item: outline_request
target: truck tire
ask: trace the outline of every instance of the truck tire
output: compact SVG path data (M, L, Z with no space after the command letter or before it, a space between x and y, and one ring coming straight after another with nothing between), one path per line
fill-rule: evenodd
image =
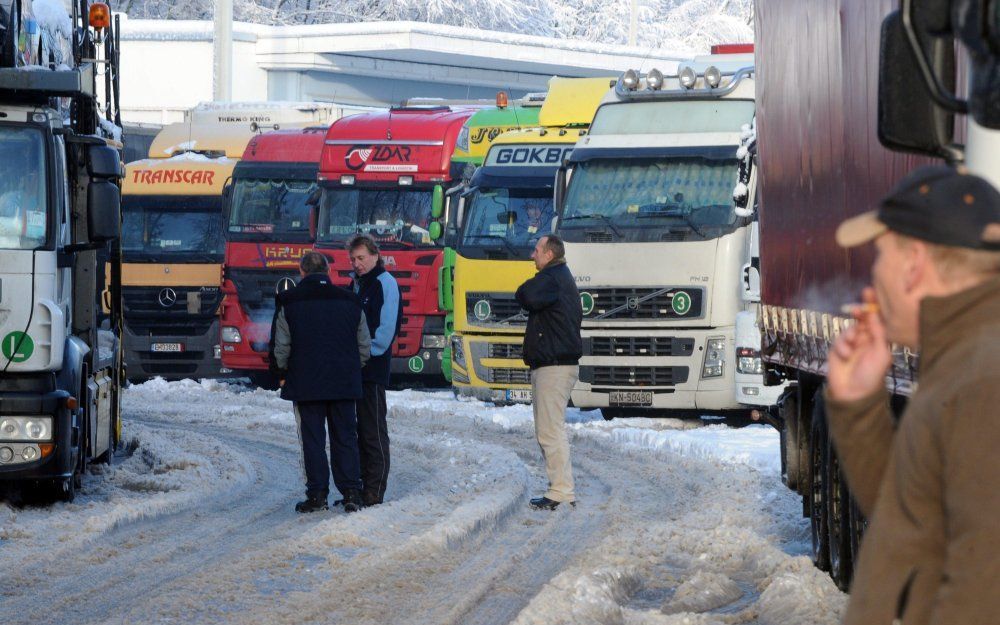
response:
M818 392L813 403L813 412L811 420L810 445L810 487L808 491L810 524L813 562L817 568L828 572L830 567L829 534L825 501L826 487L825 472L826 441L827 435L824 410Z
M780 405L780 416L784 425L781 432L783 476L786 486L793 491L799 491L800 477L799 424L798 403L797 392L792 392L785 395Z
M824 461L825 474L824 478L826 510L830 567L830 575L840 589L846 591L850 584L852 569L850 495L845 481L839 467L839 463L832 439L828 437L825 448L826 454Z
M77 487L77 473L70 477L60 479L53 481L53 490L56 500L67 503L71 503L75 500L75 496Z

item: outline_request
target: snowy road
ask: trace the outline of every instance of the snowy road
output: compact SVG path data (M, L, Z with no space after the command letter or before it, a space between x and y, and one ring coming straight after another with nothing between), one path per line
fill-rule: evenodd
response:
M291 511L302 490L292 408L272 393L216 383L153 381L127 391L126 432L135 452L112 466L85 477L83 493L74 503L21 510L0 502L0 618L5 623L212 623L598 624L837 623L846 597L804 557L808 535L799 500L779 484L777 434L763 425L737 429L666 420L601 421L598 413L571 412L571 443L580 505L551 513L529 510L526 499L544 491L544 474L527 407L498 408L452 398L449 393L390 392L390 426L394 455L387 503L349 516L339 510L302 516Z

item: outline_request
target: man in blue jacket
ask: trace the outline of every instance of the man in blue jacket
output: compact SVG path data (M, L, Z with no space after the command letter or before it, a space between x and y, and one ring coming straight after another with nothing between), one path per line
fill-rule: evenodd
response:
M272 368L281 382L281 398L293 401L303 452L303 461L306 478L306 499L295 505L296 511L304 513L327 509L331 463L335 485L342 495L345 511L354 512L362 506L361 482L355 402L362 397L362 367L370 355L370 338L368 325L356 295L331 283L328 274L329 268L327 258L318 252L306 252L300 262L301 279L298 285L277 295L270 350ZM329 431L331 457L329 462L326 453L327 427Z
M566 264L564 242L557 236L549 234L539 239L532 254L538 273L519 287L515 299L529 313L523 345L523 361L531 368L532 404L537 439L545 461L549 487L545 494L529 501L533 508L552 510L566 502L576 504L568 439L565 427L565 415L571 392L579 376L579 363L582 353L582 306L574 277Z
M363 487L363 503L367 506L383 503L390 466L389 440L386 418L387 412L385 390L389 382L393 343L400 330L402 314L402 302L397 282L383 265L378 246L370 236L358 235L348 245L353 272L352 289L359 298L366 317L371 337L371 357L362 371L363 385L363 396L357 403L359 446Z

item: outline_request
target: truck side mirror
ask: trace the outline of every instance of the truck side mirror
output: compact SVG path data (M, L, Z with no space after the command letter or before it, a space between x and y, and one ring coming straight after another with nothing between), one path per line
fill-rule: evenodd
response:
M106 145L91 145L87 147L87 163L88 173L91 178L121 178L124 174L121 158L119 152L115 149Z
M944 157L950 157L949 148L953 142L954 120L953 108L943 107L932 89L940 86L953 93L956 81L956 65L954 39L951 35L933 36L934 32L928 30L936 26L924 17L924 23L915 25L917 31L924 27L924 31L914 33L923 51L923 60L918 58L909 40L901 11L896 11L887 16L882 24L879 60L877 131L880 142L888 149ZM928 85L920 65L925 60L939 85Z
M309 232L310 240L315 241L317 237L318 229L318 208L316 204L311 204L309 214Z
M554 183L554 205L556 209L556 214L561 215L563 207L563 203L565 198L565 189L567 182L567 174L568 168L565 162L557 171Z
M440 239L443 234L443 228L440 222L434 220L429 226L429 235L431 239L435 241Z
M444 212L444 190L440 185L436 185L433 189L432 195L431 216L435 219L440 219Z
M91 242L102 243L116 239L120 236L121 214L121 200L120 191L117 185L105 180L98 180L88 183L88 200L87 215L88 237Z

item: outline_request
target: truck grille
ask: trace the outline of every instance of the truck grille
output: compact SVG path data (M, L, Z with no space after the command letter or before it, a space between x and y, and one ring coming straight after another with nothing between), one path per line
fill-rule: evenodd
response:
M580 381L597 386L632 387L663 386L671 386L684 383L688 380L689 367L671 367L581 366L580 371Z
M523 345L515 343L490 343L488 350L488 357L500 359L512 359L523 360Z
M129 330L134 334L141 336L198 336L207 332L215 319L220 301L220 291L218 287L190 287L128 286L122 288L125 316Z
M704 291L701 287L677 287L658 293L662 287L615 287L613 288L591 288L581 292L581 299L584 304L584 321L611 320L684 319L701 317ZM591 298L593 304L588 312L588 305ZM673 302L676 295L677 301Z
M620 356L681 357L691 356L694 352L695 340L691 338L659 337L591 337L584 340L585 354L592 356Z
M271 323L275 308L275 298L279 281L284 281L287 277L297 284L299 276L297 272L291 271L236 269L227 268L227 276L233 283L236 289L240 304L246 314L256 323Z
M491 384L530 384L530 369L526 368L511 368L497 367L488 369L487 382Z
M499 293L471 292L466 294L466 311L468 323L472 325L486 325L525 326L527 321L527 314L516 300L513 293Z

